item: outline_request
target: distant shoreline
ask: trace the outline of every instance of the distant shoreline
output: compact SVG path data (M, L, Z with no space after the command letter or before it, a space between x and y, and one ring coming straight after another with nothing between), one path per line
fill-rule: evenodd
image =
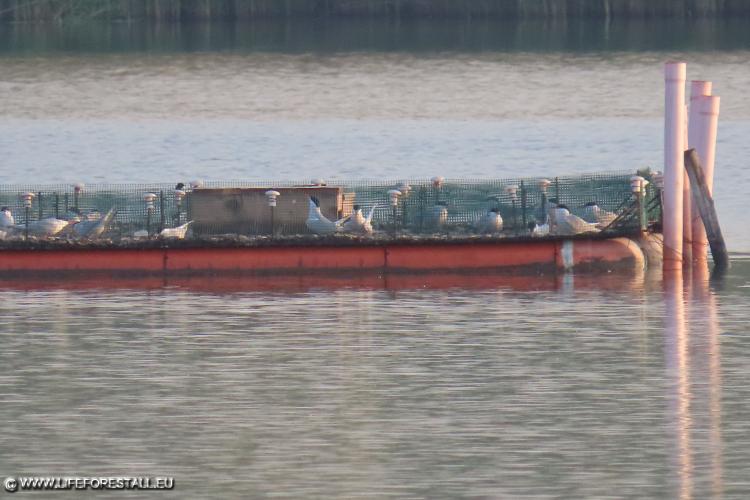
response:
M750 17L750 3L742 0L111 0L104 2L93 0L41 0L22 2L15 0L0 0L0 22L59 22L69 20L94 19L112 21L154 21L178 23L200 21L248 21L266 19L311 19L342 18L412 20L416 19L499 20L516 20L539 19L561 20L586 18L627 20L660 18L681 19Z

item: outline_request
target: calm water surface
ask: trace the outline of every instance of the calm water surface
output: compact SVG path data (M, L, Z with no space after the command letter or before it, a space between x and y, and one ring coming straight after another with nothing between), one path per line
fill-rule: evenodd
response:
M726 277L709 283L699 276L663 281L657 272L633 276L465 277L449 276L253 279L136 280L114 284L87 280L0 283L0 471L0 475L175 475L178 488L163 497L462 498L566 497L627 498L746 498L750 490L746 464L750 461L747 314L750 291L750 261L738 259ZM0 34L0 183L149 181L262 178L497 177L512 175L553 175L659 165L661 161L662 62L672 57L689 61L689 77L713 79L715 93L722 96L716 187L717 206L732 252L750 252L744 197L750 188L745 147L750 130L748 45L741 30L698 29L688 41L615 27L606 35L598 25L591 40L568 30L530 41L521 29L500 40L479 28L470 38L429 36L429 25L395 38L353 28L335 44L310 32L273 32L258 39L197 37L178 31L155 45L148 33L8 29Z
M130 283L113 290L91 282L5 284L0 294L0 382L4 428L0 470L21 474L160 474L177 476L176 497L311 497L512 498L521 495L556 498L743 498L750 489L747 475L750 390L746 384L750 344L747 340L747 304L750 297L750 261L739 261L724 282L661 282L658 276L581 276L521 278L494 277L360 277L344 288L323 278L291 279L273 284L260 280L198 280Z

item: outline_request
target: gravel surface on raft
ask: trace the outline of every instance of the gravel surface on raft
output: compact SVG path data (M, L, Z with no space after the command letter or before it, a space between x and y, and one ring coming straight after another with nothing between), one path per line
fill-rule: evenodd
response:
M621 233L602 232L581 234L574 236L549 236L539 237L528 234L515 235L511 234L485 235L451 234L417 235L402 234L396 236L384 234L365 236L339 234L322 236L314 235L276 236L278 237L232 235L205 237L196 237L182 240L154 238L150 239L138 239L132 238L87 240L60 238L48 238L42 239L31 237L27 240L19 239L8 239L0 241L0 250L40 250L107 249L224 248L284 247L329 246L356 247L361 246L452 244L543 241L568 239L579 240L603 239L629 235ZM639 234L635 232L630 236Z

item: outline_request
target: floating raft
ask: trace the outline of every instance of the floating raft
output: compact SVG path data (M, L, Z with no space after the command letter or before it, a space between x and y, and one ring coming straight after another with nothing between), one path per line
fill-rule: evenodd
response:
M254 239L246 241L231 239L133 242L127 245L109 245L101 243L38 242L34 245L5 245L0 251L0 273L4 276L21 276L31 273L62 273L95 272L123 275L140 274L216 274L227 273L264 274L368 272L383 273L463 271L468 272L498 271L529 274L540 274L574 270L589 271L642 270L653 257L652 237L627 237L596 234L562 238L553 237L535 238L530 237L512 238L480 237L388 238L308 237L277 239Z
M195 183L190 187L164 185L34 186L0 186L0 204L10 208L16 219L12 236L0 241L0 277L53 273L104 273L112 275L218 274L391 273L459 272L480 273L489 271L536 274L575 270L639 270L656 258L661 247L649 235L660 230L660 192L651 183L639 193L633 192L633 172L546 179L459 180L365 181L327 185L323 183ZM566 203L574 214L592 201L619 217L616 223L596 232L568 236L553 232L548 237L533 233L530 228L544 223L551 204ZM322 213L332 221L349 215L357 204L367 210L375 206L372 235L336 234L324 236L312 234L305 226L310 195L319 200ZM65 218L71 211L84 219L117 211L104 233L92 240L70 231L46 238L23 233L23 228L45 218ZM502 216L503 228L487 235L475 223L490 210ZM159 237L163 230L188 223L193 224L185 239ZM276 194L273 204L266 198L269 190Z

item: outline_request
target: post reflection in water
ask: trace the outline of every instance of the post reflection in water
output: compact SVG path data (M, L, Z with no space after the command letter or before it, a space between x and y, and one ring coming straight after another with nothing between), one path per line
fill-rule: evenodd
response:
M673 469L672 479L678 491L675 496L681 499L704 498L721 498L723 494L721 411L721 365L718 317L715 298L709 288L707 266L697 266L691 271L674 271L664 275L665 321L665 362L669 391L668 424L673 433L674 443L671 465ZM697 484L697 477L710 477L710 484ZM710 474L696 474L700 470L710 471Z
M696 351L702 354L702 360L705 364L701 365L702 374L708 376L701 379L707 382L704 386L706 394L708 421L708 434L709 454L708 458L711 474L711 490L714 498L719 498L723 496L723 464L722 415L721 407L722 401L722 384L721 367L720 332L717 299L709 286L709 273L707 263L693 268L692 288L695 313L691 319L691 324L696 325L696 339L700 339L702 349Z

